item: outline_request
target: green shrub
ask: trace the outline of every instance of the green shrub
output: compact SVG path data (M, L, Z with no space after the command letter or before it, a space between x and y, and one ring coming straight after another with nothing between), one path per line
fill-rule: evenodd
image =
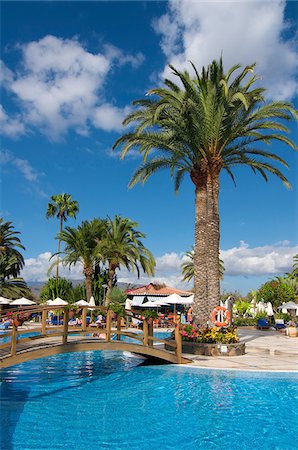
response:
M116 287L113 287L110 292L110 302L114 304L117 303L124 303L127 297L127 294L122 290Z
M255 318L235 318L233 322L233 325L237 327L242 326L255 326L257 323L257 319Z
M118 303L112 303L111 305L110 303L109 309L119 316L124 317L125 315L125 307L122 305Z
M158 313L156 311L152 310L144 310L146 311L142 312L142 316L146 319L151 319L149 318L156 319L158 318Z
M258 312L255 317L256 320L263 319L267 318L267 313L265 312Z
M47 283L44 285L40 293L40 298L42 302L49 300L53 300L58 297L62 298L62 299L72 303L74 299L74 292L72 282L65 278L59 277L58 280L58 284L55 277L53 277L48 279Z
M241 300L238 300L234 305L235 308L240 317L243 317L245 313L249 313L249 312L251 305L249 302Z
M290 314L286 314L281 312L282 311L278 311L278 312L274 314L274 319L283 319L285 323L290 321L292 319Z

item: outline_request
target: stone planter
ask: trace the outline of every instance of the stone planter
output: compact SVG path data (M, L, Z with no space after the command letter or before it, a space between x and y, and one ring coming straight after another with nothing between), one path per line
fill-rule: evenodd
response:
M245 343L225 344L217 344L201 343L182 341L182 352L187 354L191 354L207 356L239 356L245 354ZM165 350L173 350L173 347L169 346L165 342ZM174 340L169 340L169 342L174 343Z
M297 337L297 328L295 327L289 326L286 330L286 335L290 337Z

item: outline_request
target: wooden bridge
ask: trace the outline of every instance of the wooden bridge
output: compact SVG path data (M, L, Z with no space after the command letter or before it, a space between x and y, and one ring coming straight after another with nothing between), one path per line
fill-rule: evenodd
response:
M174 347L172 351L165 350L162 346L166 341L153 336L153 319L140 319L134 311L126 311L126 314L142 322L142 331L135 332L121 329L121 316L116 316L111 310L105 309L106 323L100 328L88 326L86 321L87 307L81 307L82 326L69 326L69 306L56 308L62 313L63 321L63 326L50 326L47 321L48 313L54 307L46 306L36 306L11 309L0 315L0 319L5 319L7 312L17 313L21 311L28 315L36 314L41 317L41 327L19 330L15 320L12 320L12 329L0 335L0 338L10 338L9 342L0 344L0 368L6 368L24 362L63 353L99 350L126 351L166 363L183 364L191 362L182 356L182 344L179 320L175 324L175 340L171 342L167 341L167 345ZM135 343L121 341L121 336L125 336L134 340ZM153 345L157 342L161 345Z

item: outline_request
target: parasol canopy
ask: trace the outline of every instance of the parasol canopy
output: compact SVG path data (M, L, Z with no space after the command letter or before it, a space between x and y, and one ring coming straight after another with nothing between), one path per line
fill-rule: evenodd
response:
M17 299L10 302L10 305L15 306L28 306L37 304L35 302L30 300L23 297L18 299Z
M58 297L54 300L48 302L50 303L47 303L51 306L64 306L69 305L67 304L69 303L64 300Z

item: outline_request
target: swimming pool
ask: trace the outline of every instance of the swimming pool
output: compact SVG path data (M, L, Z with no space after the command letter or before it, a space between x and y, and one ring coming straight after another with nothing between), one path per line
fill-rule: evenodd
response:
M1 449L8 450L72 448L78 450L115 449L119 450L152 449L266 449L294 449L297 432L297 375L288 373L257 373L204 370L171 365L155 366L142 365L142 360L120 352L97 352L92 352L58 355L21 364L1 371Z

